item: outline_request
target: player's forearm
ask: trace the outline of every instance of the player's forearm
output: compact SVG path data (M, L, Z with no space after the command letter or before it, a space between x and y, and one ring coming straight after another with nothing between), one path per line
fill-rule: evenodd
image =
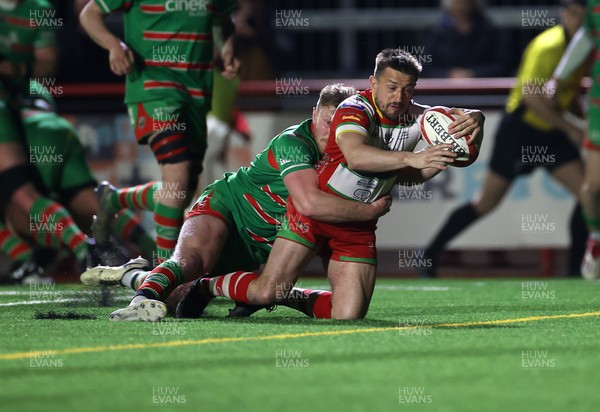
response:
M398 178L396 183L405 186L411 186L426 182L438 174L441 170L433 168L419 169L411 168L403 168L398 174Z
M115 47L119 47L121 42L119 38L114 35L109 31L104 22L104 18L101 11L92 0L83 9L80 15L80 22L83 28L93 41L106 50L110 50Z
M395 171L404 167L409 166L409 156L413 154L410 152L392 151L388 151L365 145L358 147L354 147L346 151L342 150L348 166L351 170L366 172L386 172Z
M582 26L576 33L570 42L568 47L555 70L552 77L563 82L579 67L585 62L594 47L594 37Z
M313 219L327 223L338 223L354 221L362 221L373 220L376 216L375 207L371 204L367 204L357 201L344 199L317 189L314 193L308 193L301 202L300 199L294 199L294 204L300 213Z

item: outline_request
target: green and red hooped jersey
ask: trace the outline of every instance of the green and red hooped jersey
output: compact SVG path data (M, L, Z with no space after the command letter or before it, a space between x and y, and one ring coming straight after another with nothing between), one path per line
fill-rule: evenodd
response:
M248 230L248 235L256 241L263 242L272 242L285 214L288 191L283 180L290 173L309 168L314 168L320 158L320 153L313 137L312 120L308 119L297 125L288 128L272 139L266 148L260 153L256 157L249 167L242 168L227 178L228 186L233 193L233 197L237 203L233 209L245 215L244 220L247 228L251 227L255 230Z
M24 64L30 68L34 62L36 49L52 46L56 45L55 32L63 24L56 16L53 6L46 0L25 0L13 8L0 5L0 60L7 60L16 64ZM9 81L20 89L27 92L30 78L24 78L16 77L11 79L3 79L4 82Z
M238 6L235 0L94 0L104 14L122 10L124 14L125 43L133 50L135 57L135 69L126 77L126 90L125 103L131 103L152 100L168 95L176 94L206 101L209 108L213 80L212 76L213 62L213 41L212 28L216 18L230 14Z
M588 132L587 139L584 140L584 146L589 149L600 151L600 0L589 0L587 4L586 16L583 24L589 34L593 36L595 44L592 71L592 85L588 93L589 105L587 116L588 126Z

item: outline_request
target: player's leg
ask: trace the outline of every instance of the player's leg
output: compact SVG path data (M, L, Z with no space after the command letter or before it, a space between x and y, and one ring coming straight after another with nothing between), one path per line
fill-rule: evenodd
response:
M38 186L42 186L39 176L35 170L29 165L15 164L12 159L5 162L0 168L0 188L8 200L6 207L6 219L18 234L30 238L40 245L54 250L65 246L75 253L78 260L84 261L87 256L88 249L87 238L79 229L71 216L63 206L52 200L41 195L32 182L36 181ZM6 154L3 149L11 153L11 149L7 149L7 144L0 144L0 153ZM18 159L18 151L13 151L14 157Z
M437 263L440 255L445 249L448 243L476 221L493 210L501 201L507 192L511 185L512 180L506 178L490 169L485 176L482 191L474 201L466 203L453 210L433 239L426 248L425 255L431 264L428 268L423 269L423 275L429 277L433 277L437 268Z
M162 187L155 196L155 213L157 256L158 263L169 257L173 251L183 219L184 209L188 206L198 181L198 177L202 170L202 164L206 147L206 108L191 100L184 102L180 101L172 102L168 105L162 102L151 104L154 115L153 120L154 128L159 131L149 140L149 144L161 168L162 176ZM160 110L165 110L169 107L169 115L160 115Z
M197 281L197 285L193 286L189 293L199 295L194 298L197 305L196 312L197 317L201 314L212 298L219 296L225 297L235 301L255 305L266 306L276 304L287 305L286 299L290 301L290 307L300 310L297 306L298 298L293 291L294 285L299 276L308 264L315 253L315 249L294 241L278 237L275 241L267 263L260 275L254 272L238 271L224 275L208 278L203 278Z
M202 278L195 282L177 309L177 315L181 317L199 317L212 299L217 296L222 296L246 304L265 306L272 305L279 301L284 304L285 297L289 298L296 280L314 255L318 249L319 223L301 215L295 210L292 200L288 197L287 206L287 211L270 253L264 269L259 277L258 273L239 271L210 278Z
M0 250L10 257L13 261L22 263L31 257L33 252L31 246L14 233L0 220Z
M143 279L130 306L115 312L110 317L114 320L153 320L157 316L154 312L148 315L146 311L148 301L153 301L153 311L157 308L164 312L157 314L161 318L166 315L167 307L160 300L166 299L172 290L185 281L193 280L212 269L218 260L229 237L229 227L233 227L233 219L230 209L232 203L226 190L226 182L220 181L208 187L190 211L181 231L173 256L159 265L148 274L141 274L131 282L139 283Z
M141 320L146 321L159 320L167 314L167 307L163 302L174 288L186 281L195 279L199 274L206 273L218 258L229 234L229 230L226 224L221 220L212 216L201 215L187 219L183 225L174 253L170 258L156 267L148 274L139 273L144 280L138 289L129 306L111 313L110 319L114 321L134 321ZM136 278L130 281L140 283Z
M579 154L576 151L572 156L577 156L577 160L571 160L561 164L552 169L552 176L576 198L578 202L572 212L570 219L570 247L568 260L567 275L572 276L579 276L580 266L582 260L584 256L586 246L585 242L587 238L587 229L580 204L582 198L581 189L584 177L584 167L582 163L578 158Z
M91 233L91 226L93 221L93 217L98 209L98 199L93 187L87 187L77 190L68 200L66 204L74 219L79 228L86 233Z
M143 226L140 218L134 211L127 209L123 209L117 213L113 226L113 235L117 238L123 240L126 244L130 243L136 247L145 259L152 260L156 248L156 244L153 238L146 230Z
M153 181L135 186L122 188L117 188L105 181L98 185L96 190L99 204L92 226L92 233L94 238L98 244L103 245L108 243L116 214L123 209L136 210L146 210L153 211L155 207L155 193L161 188L161 182L157 182Z
M587 279L596 279L600 278L600 146L588 144L585 161L585 177L581 195L585 218L589 232L587 247L581 269L582 276Z
M85 262L88 256L89 248L88 238L77 225L67 209L60 204L46 197L33 195L31 199L35 199L27 215L29 219L28 229L30 237L40 245L52 249L57 249L64 245L74 253L78 261ZM12 216L17 214L12 206L9 210L9 215L12 223Z
M376 266L364 263L344 262L333 260L330 263L328 276L332 290L331 313L331 318L336 319L359 319L364 318L367 313L375 284Z
M190 186L191 161L180 161L170 164L161 164L162 182L162 187L156 194L156 198L154 212L154 219L156 230L156 257L157 263L161 263L169 258L174 250L177 239L183 220L184 210L188 204L189 191L192 190Z

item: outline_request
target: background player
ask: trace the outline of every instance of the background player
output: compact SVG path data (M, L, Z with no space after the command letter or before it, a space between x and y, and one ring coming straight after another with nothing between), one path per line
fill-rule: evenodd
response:
M532 40L523 54L516 83L509 96L506 107L506 112L498 128L492 155L481 192L476 199L456 208L451 214L426 249L425 256L432 264L421 271L425 277L435 276L439 256L448 242L477 220L492 211L501 201L517 176L531 173L537 167L545 167L557 181L579 199L581 184L583 180L583 168L578 150L584 133L579 125L564 114L575 107L578 115L582 112L577 106L577 99L580 94L580 82L586 68L581 67L566 80L569 86L558 92L555 100L547 99L542 86L550 77L569 41L581 25L583 18L585 1L562 0L560 12L560 24L545 31ZM577 273L585 245L586 230L581 215L581 209L577 206L571 219L571 253L569 268L570 273ZM549 164L534 162L527 164L522 161L523 149L533 147L546 147L548 153L553 155L555 161Z
M339 223L319 221L316 217L308 216L300 209L295 196L291 192L285 219L263 272L259 275L248 272L237 272L213 278L201 278L190 290L178 307L178 316L189 317L199 314L214 296L225 296L236 301L260 305L278 304L281 296L292 297L297 309L311 316L323 318L356 319L366 316L374 288L377 260L375 241L376 219L360 222ZM408 52L398 49L385 49L377 55L374 73L369 79L373 87L347 99L336 109L323 159L318 168L320 189L360 205L360 201L368 203L389 193L395 183L416 184L432 178L452 162L456 154L449 150L451 145L432 146L419 152L413 152L421 136L418 117L426 108L413 102L412 98L421 69L420 63ZM315 253L329 250L328 278L331 285L331 292L307 290L292 287ZM450 126L449 133L461 135L472 134L471 144L480 144L483 134L483 114L474 111L464 115L462 110L454 110L455 114L461 114Z
M62 247L47 232L68 231L63 236L70 236L74 239L87 238L86 233L90 233L93 216L98 212L98 201L94 189L96 182L88 165L75 128L66 120L47 108L46 102L35 101L35 105L20 109L26 138L22 146L27 148L30 165L38 171L44 192L53 203L55 212L65 214L59 220L52 217L35 219L29 223L28 230L23 229L18 233L25 238L33 236L37 244L55 252L44 254L38 246L34 254L24 240L18 242L6 233L8 243L0 242L0 249L8 252L21 250L30 252L12 257L21 262L28 270L15 270L11 277L13 281L23 281L24 276L40 274L40 268L56 258L56 251ZM125 210L119 214L114 226L116 236L140 247L140 251L147 256L152 256L154 243L143 228L139 219L133 212ZM7 213L6 219L17 229L23 227L16 223L22 214L32 214L31 210L24 210L17 217ZM67 246L77 257L77 243L68 243ZM115 255L105 264L119 263ZM102 254L99 249L95 254L98 260ZM112 249L105 257L108 258L115 253ZM6 207L6 202L0 202L0 207ZM84 263L95 265L101 261ZM80 260L87 256L78 256ZM71 219L74 224L67 224ZM83 270L85 266L77 269Z
M93 234L102 245L108 241L110 222L115 212L134 203L136 197L143 197L140 207L154 212L156 228L157 260L161 262L171 256L183 221L183 211L188 205L196 187L206 148L206 114L210 107L210 96L212 91L213 25L218 38L214 42L220 47L226 76L234 76L239 70L239 61L234 58L231 14L237 3L231 0L186 3L186 7L177 7L177 2L151 5L139 0L92 0L85 6L80 16L81 25L95 42L108 51L111 70L117 75L126 75L126 92L125 101L138 143L150 145L161 168L162 185L150 183L117 191L107 191ZM119 9L124 12L125 36L124 43L108 30L103 20L104 16Z
M581 201L589 233L589 237L586 251L581 267L581 275L587 279L600 279L600 79L600 60L595 57L592 74L592 86L589 92L589 103L587 116L588 126L587 133L583 143L586 152L584 181L581 190ZM564 88L575 87L567 82L573 74L586 60L590 53L594 50L598 53L600 46L597 33L600 28L600 0L589 0L587 4L587 9L583 25L573 38L554 73L553 78L558 81L555 97L560 96L560 91ZM552 85L550 89L556 89Z
M88 256L90 245L87 238L77 227L67 210L55 201L43 195L45 188L39 173L28 161L28 154L23 148L25 140L20 114L23 99L48 95L47 91L36 79L44 79L53 74L56 60L56 51L53 28L50 24L31 25L31 20L35 21L36 16L51 16L53 12L52 6L46 0L8 0L0 4L0 131L0 188L6 201L2 210L5 219L10 219L11 227L21 235L32 239L42 246L52 245L53 248L59 248L63 245L73 251L79 261L83 264ZM35 218L40 222L60 222L62 230L31 231L31 223Z

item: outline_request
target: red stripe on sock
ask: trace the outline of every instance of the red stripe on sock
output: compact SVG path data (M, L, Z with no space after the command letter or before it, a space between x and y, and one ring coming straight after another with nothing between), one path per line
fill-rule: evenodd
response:
M1 231L0 229L0 245L2 245L6 240L8 238L12 235L11 234L10 230L6 229L2 229Z
M84 234L83 233L79 233L72 238L68 245L68 246L71 250L75 250L81 243L85 242L86 238Z
M16 258L23 253L27 252L31 249L28 244L22 243L18 245L18 246L11 250L9 256L14 259Z
M230 276L228 290L229 288L229 296L233 298L234 300L233 295L234 297L236 293L236 289L235 286L237 282L244 273L240 271L226 276Z
M327 291L320 294L315 301L313 307L313 313L315 318L327 319L331 319L332 301L331 303L332 292Z
M129 205L127 201L127 191L125 190L121 190L123 191L120 191L118 196L119 202L122 208L126 208L130 206Z
M257 274L250 272L246 272L241 275L243 277L239 280L238 285L235 289L234 295L231 295L231 299L237 301L246 303L250 303L249 302L247 295L249 284L254 280L258 278Z
M155 213L154 219L155 223L162 226L173 227L179 227L182 223L183 219L181 218L170 218L163 216L159 215Z
M53 243L52 240L53 238L52 233L51 233L47 231L44 236L44 245L50 248L52 248Z
M154 291L157 295L157 296L161 296L163 292L163 287L159 284L155 282L145 280L143 284L137 289L138 291L142 289L150 289Z
M167 268L159 266L154 269L150 274L151 275L157 273L158 273L162 274L168 278L171 283L171 284L175 284L177 281L175 276L173 272Z
M215 294L221 296L225 296L222 289L223 287L223 283L225 276L219 276L217 279L215 286Z
M130 188L129 190L131 194L131 198L133 203L137 209L144 209L143 205L138 202L137 197L137 193L139 189L139 187L137 187L132 190Z
M121 234L122 238L129 238L133 232L135 228L140 222L136 221L136 219L132 218L123 226L122 227L122 232Z
M42 211L42 219L45 224L48 221L43 218L48 218L58 210L62 208L63 207L58 204L59 203L53 202Z
M174 249L176 245L177 241L177 239L168 239L158 236L156 238L156 244L158 248L167 249Z
M147 209L150 209L148 204L147 203L146 199L148 191L154 186L155 182L152 182L148 184L147 185L142 192L142 201Z

